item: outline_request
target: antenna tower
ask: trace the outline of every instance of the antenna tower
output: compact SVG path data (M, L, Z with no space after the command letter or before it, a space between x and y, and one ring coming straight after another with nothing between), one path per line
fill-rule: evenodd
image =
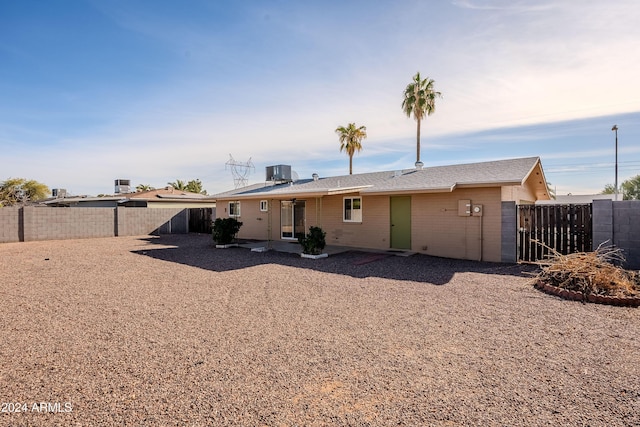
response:
M247 162L241 162L234 159L230 153L229 155L230 159L225 163L225 171L228 167L231 171L233 176L234 184L236 189L242 187L247 186L248 182L248 177L251 171L251 169L256 170L250 158Z

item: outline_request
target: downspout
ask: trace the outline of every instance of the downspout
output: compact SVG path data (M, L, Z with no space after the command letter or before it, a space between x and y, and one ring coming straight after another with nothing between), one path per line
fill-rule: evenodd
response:
M267 232L267 250L273 249L272 248L272 215L273 199L268 199L268 208L267 206L268 211Z
M483 215L481 215L479 216L480 222L479 226L480 230L480 235L479 239L480 243L480 251L479 261L483 261Z

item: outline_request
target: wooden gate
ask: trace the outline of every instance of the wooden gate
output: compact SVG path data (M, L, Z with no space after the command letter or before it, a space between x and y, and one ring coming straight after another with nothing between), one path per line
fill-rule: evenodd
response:
M212 230L213 208L189 208L189 232L204 233L211 234Z
M518 261L525 262L534 262L544 259L550 252L550 248L564 255L577 252L586 252L592 250L592 204L581 204L579 205L518 205Z

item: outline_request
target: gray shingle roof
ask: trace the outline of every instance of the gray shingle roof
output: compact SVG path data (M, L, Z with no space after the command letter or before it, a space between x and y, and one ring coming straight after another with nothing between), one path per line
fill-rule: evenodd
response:
M274 197L319 194L335 194L351 192L358 192L368 194L399 192L427 192L450 191L459 186L476 186L515 185L522 184L539 161L538 157L523 158L476 163L429 167L420 170L410 169L399 171L388 171L320 178L316 181L312 179L299 180L293 183L274 184L270 183L260 183L214 195L210 198L246 198L264 196Z

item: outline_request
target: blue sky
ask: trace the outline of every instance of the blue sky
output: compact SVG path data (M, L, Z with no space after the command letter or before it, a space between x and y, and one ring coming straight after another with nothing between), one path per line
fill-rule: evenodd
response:
M423 121L422 160L429 166L540 155L547 178L560 194L595 193L614 180L614 123L619 126L619 181L640 174L640 4L637 0L595 1L560 0L324 1L298 1L23 0L0 2L0 181L14 176L35 179L53 188L65 188L74 195L112 193L116 177L158 187L176 179L200 179L210 194L233 188L232 174L225 166L230 154L238 161L251 160L256 166L249 183L263 182L265 165L290 164L300 177L348 174L348 157L340 152L335 127L353 122L368 127L363 151L354 157L354 173L411 168L415 161L415 122L401 112L402 92L416 71L435 80L435 88L443 94L434 114Z

